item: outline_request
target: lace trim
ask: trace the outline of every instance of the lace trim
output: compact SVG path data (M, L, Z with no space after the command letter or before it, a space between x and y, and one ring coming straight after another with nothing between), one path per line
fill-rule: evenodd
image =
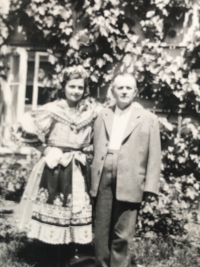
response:
M100 104L96 102L92 99L86 99L81 101L78 105L76 109L77 115L77 119L71 120L73 119L69 116L75 114L70 109L67 104L65 100L58 100L54 102L50 103L47 104L40 108L36 110L31 111L31 115L37 119L42 114L46 114L55 120L68 125L72 128L78 130L92 123L97 116L98 115L98 111L100 107ZM41 126L36 122L38 128L41 134L42 133L47 133L45 132L49 129L41 129Z
M63 226L74 225L86 225L90 223L91 223L92 218L91 213L92 215L92 207L90 203L89 197L87 196L88 198L86 202L81 211L77 213L73 213L72 208L72 202L71 195L68 196L67 205L66 207L61 206L63 201L64 196L60 193L55 199L53 205L51 204L46 203L46 202L48 198L48 193L47 189L41 188L38 193L38 195L34 204L32 218L40 222L42 222L53 225L60 226L65 227Z
M53 119L67 125L72 129L78 131L83 128L93 124L97 116L97 112L94 111L89 118L84 121L83 122L78 124L74 124L74 123L67 120L68 119L63 119L63 118L54 113L50 113L50 111L49 114ZM34 120L34 122L38 130L38 133L41 134L46 134L48 128L42 128L39 122L36 121L38 120ZM36 110L38 111L33 111L32 114L35 118L40 114L44 112L47 113L48 113L48 112L44 111Z
M33 220L32 219L30 223L27 227L27 236L30 238L35 238L46 243L51 244L68 244L72 242L82 244L87 244L92 242L92 225L79 226L61 227L49 225Z

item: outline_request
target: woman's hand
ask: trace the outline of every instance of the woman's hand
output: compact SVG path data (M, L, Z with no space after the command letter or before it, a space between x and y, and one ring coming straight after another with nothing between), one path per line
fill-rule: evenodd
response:
M47 147L43 154L45 155L45 159L46 163L50 169L52 169L56 167L58 165L61 158L63 154L62 150L58 148L54 147Z
M53 147L47 147L49 146L45 147L43 151L42 152L43 156L47 156L47 155L52 148Z

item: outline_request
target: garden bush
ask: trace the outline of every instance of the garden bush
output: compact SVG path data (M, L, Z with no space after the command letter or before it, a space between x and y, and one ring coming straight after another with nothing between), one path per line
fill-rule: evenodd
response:
M26 158L27 159L19 158L19 156L15 155L4 157L0 159L0 195L3 201L4 200L9 200L17 202L21 201L20 200L26 184L28 180L29 176L35 162L36 162L37 154L32 153L34 154L30 155L30 157Z

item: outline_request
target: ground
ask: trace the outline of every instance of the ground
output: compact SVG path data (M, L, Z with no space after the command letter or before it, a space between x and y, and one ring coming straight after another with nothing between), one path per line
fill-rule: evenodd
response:
M161 237L147 238L135 238L131 249L132 257L132 263L135 262L137 267L200 267L200 233L198 224L197 226L190 224L188 226L189 234L185 237L181 239L174 239L170 237L165 238ZM0 205L0 267L50 267L55 266L55 259L52 245L47 245L39 241L26 239L26 236L16 231L13 219L13 211L15 207L12 202L4 202L4 205ZM71 263L73 267L94 267L94 249L92 245L87 246L79 246L76 254Z

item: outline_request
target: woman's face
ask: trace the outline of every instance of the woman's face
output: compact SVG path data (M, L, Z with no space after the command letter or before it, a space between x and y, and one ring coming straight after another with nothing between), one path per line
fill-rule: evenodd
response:
M65 86L65 95L68 102L68 103L73 105L77 104L78 101L82 99L84 92L84 80L83 78L80 78L76 79L72 79L67 82Z

